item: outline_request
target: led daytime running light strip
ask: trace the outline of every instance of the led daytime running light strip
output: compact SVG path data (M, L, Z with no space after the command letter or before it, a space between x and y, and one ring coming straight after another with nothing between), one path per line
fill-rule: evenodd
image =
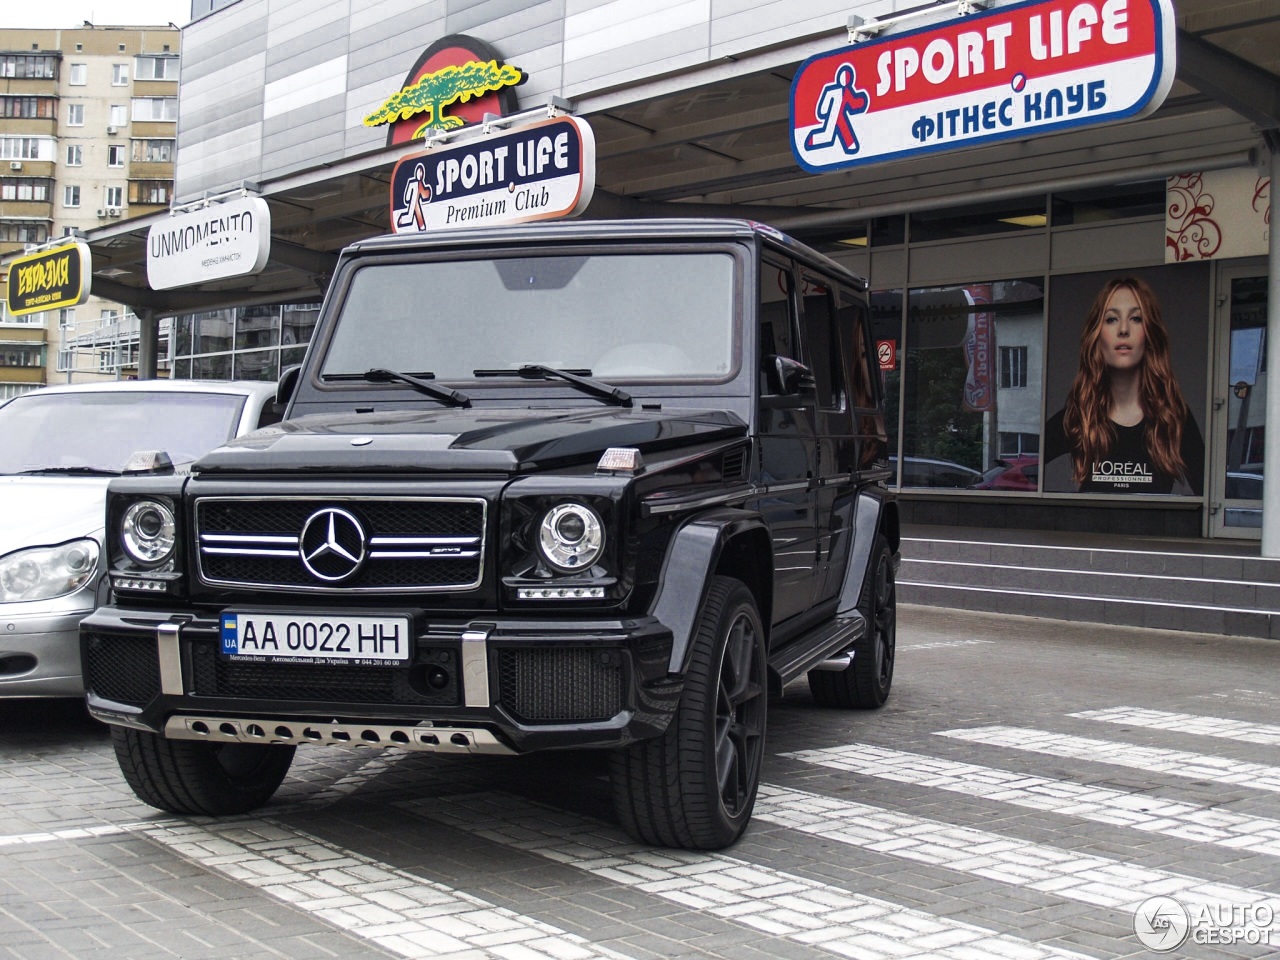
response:
M537 588L517 588L517 599L604 599L606 590L602 587L539 587Z
M112 580L113 589L136 590L155 592L166 592L168 585L166 580L152 580L128 577L114 576Z

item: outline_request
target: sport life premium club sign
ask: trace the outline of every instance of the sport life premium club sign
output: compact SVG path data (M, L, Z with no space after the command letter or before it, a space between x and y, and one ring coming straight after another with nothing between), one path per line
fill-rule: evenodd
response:
M213 204L191 212L173 216L150 227L147 240L146 264L149 286L157 290L186 286L219 279L256 274L262 271L267 262L270 248L270 210L265 200L255 197L246 197Z
M793 80L791 107L792 149L799 165L809 172L818 173L879 161L1141 117L1155 111L1169 90L1175 73L1175 30L1171 0L1031 0L875 41L866 41L806 60Z
M6 295L9 314L16 316L76 305L87 299L91 288L91 258L88 246L79 240L16 259L10 264L7 282Z
M595 188L595 145L593 131L585 121L575 117L560 117L404 157L394 168L391 189L391 225L394 233L416 233L452 227L510 224L577 215L585 209Z

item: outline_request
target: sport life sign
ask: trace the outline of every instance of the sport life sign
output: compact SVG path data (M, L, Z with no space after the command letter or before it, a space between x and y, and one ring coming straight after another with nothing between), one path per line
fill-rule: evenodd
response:
M595 187L595 141L590 125L576 117L559 117L524 126L495 136L484 137L402 158L394 168L391 189L391 225L394 233L416 233L445 228L517 223L578 215L588 205Z
M802 64L793 81L791 105L792 149L799 165L809 172L820 173L862 164L1146 116L1160 106L1172 83L1175 70L1175 29L1171 0L1033 0L969 15L943 24L859 44L811 58Z
M260 273L267 263L270 247L270 212L266 201L257 197L244 197L207 206L192 212L172 216L151 226L148 232L146 258L147 275L150 288L158 290L186 286L214 280Z
M6 295L9 314L16 316L76 305L85 301L90 293L92 276L90 251L86 243L78 241L16 259L9 266Z

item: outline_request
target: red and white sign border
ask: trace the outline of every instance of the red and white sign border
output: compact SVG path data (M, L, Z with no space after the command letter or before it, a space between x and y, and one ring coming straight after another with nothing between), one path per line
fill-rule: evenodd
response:
M871 49L899 44L923 34L955 28L958 24L970 26L1031 8L1055 6L1059 0L1026 0L1009 4L866 41L810 57L804 61L794 75L791 97L790 137L793 156L800 167L810 173L819 174L852 167L1018 139L1027 139L1048 133L1141 118L1157 110L1173 84L1176 67L1176 24L1171 0L1128 0L1149 8L1154 21L1155 41L1149 80L1142 92L1116 109L1028 125L1013 125L985 134L938 142L893 145L883 152L845 153L836 148L818 152L805 146L805 137L815 129L812 125L796 126L797 90L811 65L828 59L836 70L840 59L856 57L865 62ZM1011 78L1006 77L982 91L918 102L909 109L918 115L941 114L998 90L1009 91ZM1082 82L1084 70L1051 75L1059 84ZM1122 68L1134 60L1115 60L1108 77L1117 78L1116 64ZM859 78L858 86L865 86L864 78ZM1028 84L1036 82L1022 78Z

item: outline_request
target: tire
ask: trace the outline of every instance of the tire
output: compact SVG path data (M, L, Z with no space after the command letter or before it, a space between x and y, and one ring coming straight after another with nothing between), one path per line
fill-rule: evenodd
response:
M883 534L878 534L872 552L871 562L860 598L859 609L866 621L868 631L852 647L854 655L853 663L843 671L812 670L807 675L813 698L822 706L850 709L877 709L888 700L892 684L896 651L896 590L891 551Z
M753 595L740 580L717 575L712 580L700 614L681 700L663 736L612 751L610 769L614 809L621 826L636 840L645 844L701 850L718 850L735 842L747 827L756 796L764 751L767 704L767 659L765 634Z
M112 726L112 739L119 765L126 780L137 796L149 805L177 814L215 816L240 814L256 809L268 801L282 782L292 762L296 747L289 745L214 743L166 739L154 733Z

